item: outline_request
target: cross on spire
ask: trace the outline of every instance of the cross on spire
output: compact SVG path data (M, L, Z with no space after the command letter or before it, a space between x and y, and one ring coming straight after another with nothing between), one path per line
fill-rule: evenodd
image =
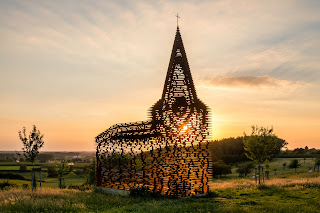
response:
M178 15L178 12L176 16L177 18L177 27L179 27L178 23L178 19L181 17Z

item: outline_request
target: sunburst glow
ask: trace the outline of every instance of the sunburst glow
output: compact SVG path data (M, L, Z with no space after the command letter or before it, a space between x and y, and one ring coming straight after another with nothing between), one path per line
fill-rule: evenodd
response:
M184 131L188 130L188 126L186 125L184 125L183 128Z

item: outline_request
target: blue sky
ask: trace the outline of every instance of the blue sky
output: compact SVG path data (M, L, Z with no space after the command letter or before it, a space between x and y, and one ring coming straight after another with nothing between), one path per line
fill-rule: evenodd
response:
M314 1L194 1L10 1L0 1L0 118L0 142L2 150L17 150L21 148L17 132L24 126L31 129L32 124L36 124L45 135L46 143L45 150L94 150L94 137L114 123L147 120L147 110L160 98L173 42L176 26L175 15L178 11L181 17L179 23L191 70L199 97L212 108L212 139L240 136L254 124L266 126L273 125L276 133L289 142L289 148L305 146L320 148L320 138L317 134L320 128L320 27L320 1Z

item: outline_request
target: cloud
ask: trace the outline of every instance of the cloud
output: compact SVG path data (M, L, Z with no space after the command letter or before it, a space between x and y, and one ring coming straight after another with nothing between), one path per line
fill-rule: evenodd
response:
M239 76L235 77L229 76L221 76L211 77L203 79L200 80L200 84L213 86L216 87L283 87L296 88L304 86L306 83L299 81L292 81L284 80L272 77L265 75L267 76Z

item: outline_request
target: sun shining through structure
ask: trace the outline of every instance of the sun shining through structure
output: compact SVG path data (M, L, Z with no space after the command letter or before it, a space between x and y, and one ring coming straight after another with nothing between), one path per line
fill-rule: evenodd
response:
M152 191L167 195L186 196L207 192L208 188L209 169L210 159L208 151L208 144L205 140L208 134L208 118L209 110L207 106L197 98L195 89L180 32L179 27L177 29L169 64L166 78L161 99L154 104L150 111L150 120L141 122L117 124L111 127L96 137L97 149L96 155L97 161L96 169L97 185L103 187L127 190L143 186L148 188Z
M188 130L188 126L186 125L184 125L183 128L184 131L187 131Z

